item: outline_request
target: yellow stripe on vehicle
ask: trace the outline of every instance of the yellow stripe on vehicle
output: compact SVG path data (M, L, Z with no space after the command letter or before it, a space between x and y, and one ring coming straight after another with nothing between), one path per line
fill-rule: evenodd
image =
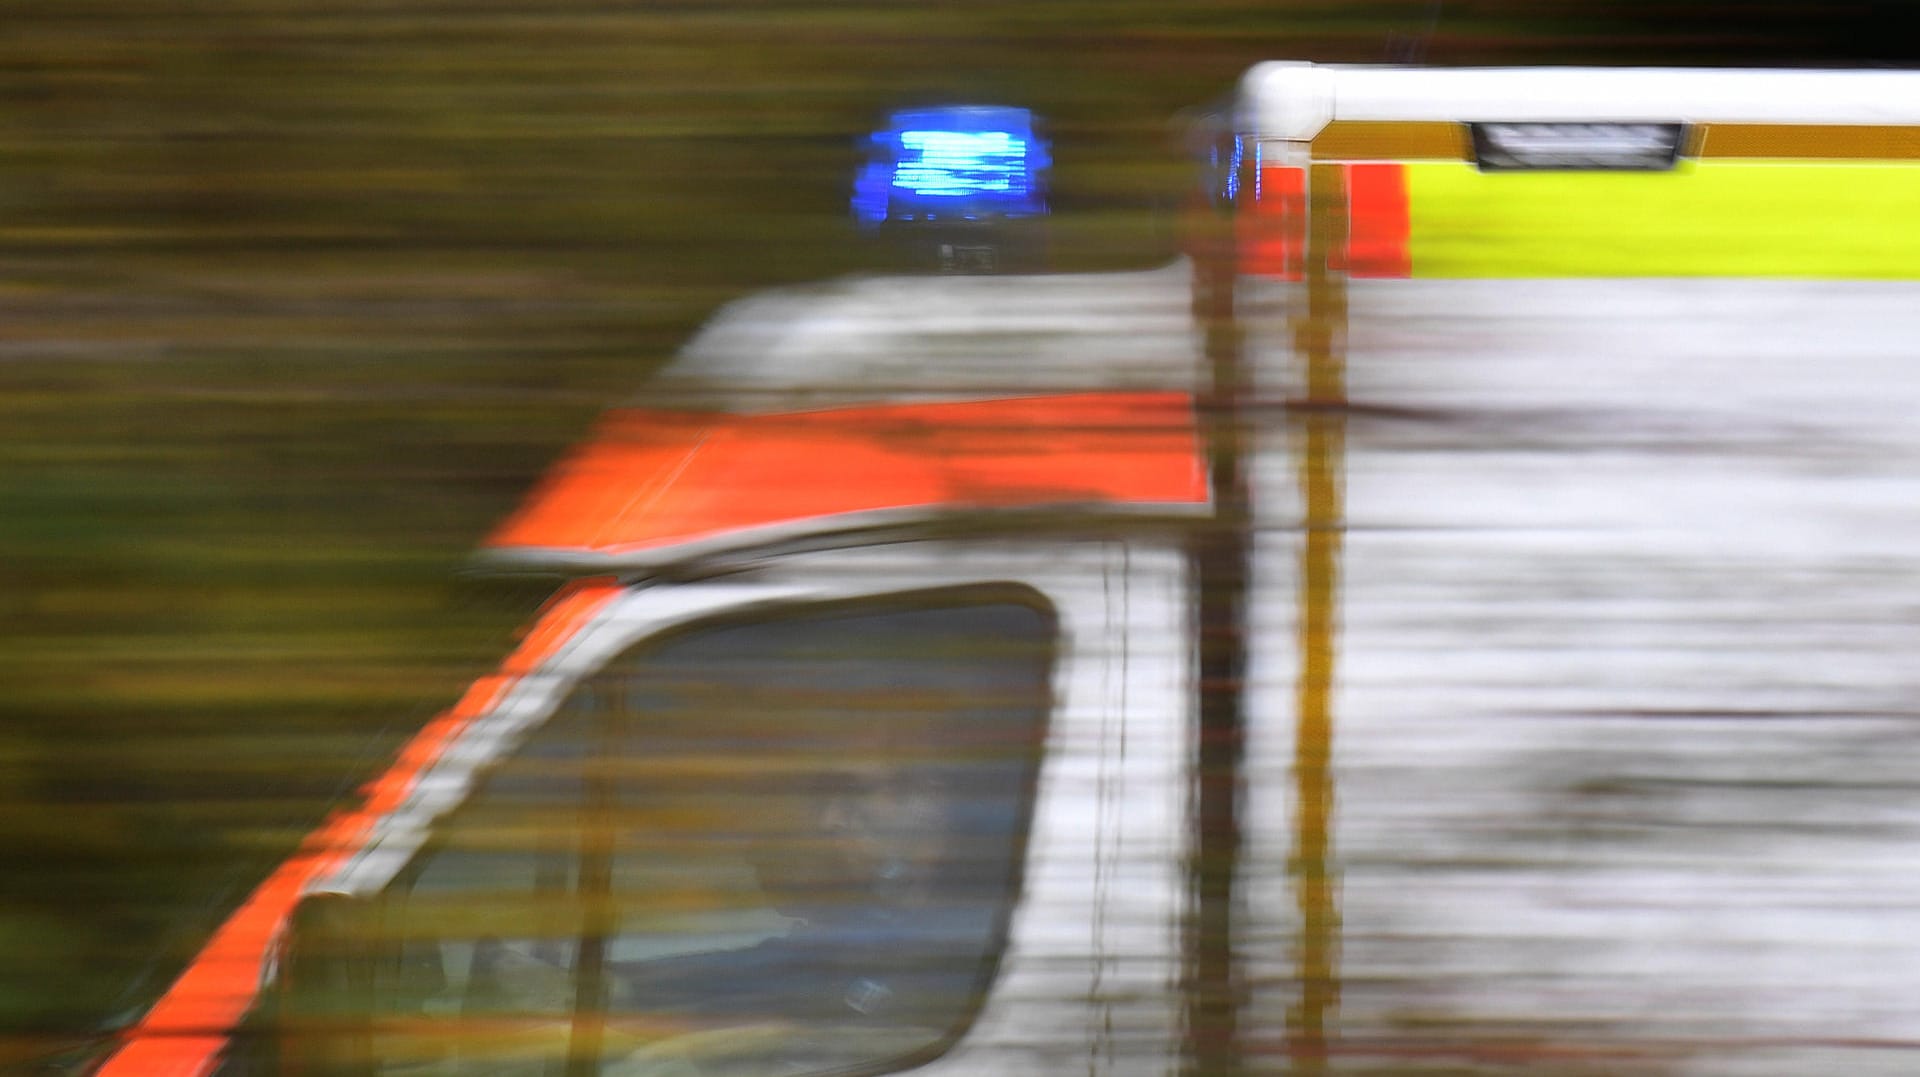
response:
M1753 160L1682 161L1669 172L1482 172L1466 163L1424 162L1406 164L1411 276L1444 278L1649 277L1730 277L1824 279L1920 279L1920 164L1889 162L1821 162Z

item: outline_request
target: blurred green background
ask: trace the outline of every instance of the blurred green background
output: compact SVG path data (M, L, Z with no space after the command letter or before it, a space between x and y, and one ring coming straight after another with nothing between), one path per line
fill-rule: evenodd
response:
M455 580L468 549L605 405L626 398L718 304L756 288L860 269L845 202L856 138L885 109L955 99L1021 105L1047 116L1055 143L1056 258L1062 268L1146 267L1173 254L1173 212L1185 182L1176 114L1224 97L1237 74L1259 59L1466 62L1900 62L1904 4L1461 2L1288 2L1284 0L658 0L648 3L577 0L5 0L0 3L0 872L0 1070L137 1015L234 904L325 810L501 654L537 596L483 594Z

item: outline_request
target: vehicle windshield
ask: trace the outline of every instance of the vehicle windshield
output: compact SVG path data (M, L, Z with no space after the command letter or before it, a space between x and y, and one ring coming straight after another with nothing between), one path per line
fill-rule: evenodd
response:
M625 654L576 689L556 715L495 773L387 895L389 973L380 978L374 1057L379 1074L488 1073L728 1074L881 1071L940 1053L970 1022L1003 947L1049 698L1054 626L1036 604L945 600L930 604L827 608L696 630Z

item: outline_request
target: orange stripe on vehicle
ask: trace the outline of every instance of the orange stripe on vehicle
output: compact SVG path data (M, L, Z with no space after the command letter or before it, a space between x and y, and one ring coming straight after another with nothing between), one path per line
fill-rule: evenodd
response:
M1306 170L1296 167L1265 166L1257 170L1255 189L1248 209L1238 216L1239 232L1238 239L1241 273L1290 280L1301 280L1305 254L1307 210L1306 197Z
M1920 158L1920 131L1906 125L1779 124L1713 122L1693 125L1685 156L1709 158L1755 158L1814 160L1909 160ZM1330 123L1315 136L1311 150L1314 161L1473 161L1473 153L1465 121L1362 121L1340 120Z
M1920 158L1920 129L1910 126L1759 124L1710 123L1697 128L1695 154L1705 157L1822 160L1912 160Z
M394 765L362 789L366 799L357 810L336 812L304 840L299 851L280 865L227 920L98 1073L102 1077L197 1077L209 1073L257 995L270 949L308 884L356 853L381 816L402 804L421 774L474 719L492 707L516 681L538 669L615 596L619 588L604 578L574 582L551 601L497 675L481 678L456 706L427 725L404 747Z
M1413 160L1469 160L1472 155L1466 124L1454 121L1344 121L1328 123L1312 140L1311 153L1314 161Z
M1346 269L1351 277L1404 278L1411 275L1409 244L1410 219L1404 165L1389 163L1369 163L1347 165L1347 188L1350 211L1348 242L1345 254Z
M628 410L609 414L595 440L556 467L526 504L486 541L491 547L559 549L596 553L655 551L740 532L893 509L998 509L1077 505L1205 505L1208 494L1191 397L1180 393L1091 393L952 403L871 406L785 414L746 415Z

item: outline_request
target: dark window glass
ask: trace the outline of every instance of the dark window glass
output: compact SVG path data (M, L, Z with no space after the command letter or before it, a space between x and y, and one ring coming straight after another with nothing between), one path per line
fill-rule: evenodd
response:
M1049 696L1056 626L1040 604L947 594L876 604L812 607L697 628L634 649L585 682L515 756L499 767L392 890L383 912L396 968L382 978L377 1056L383 1073L567 1073L569 1054L586 1059L571 1072L698 1075L881 1070L936 1055L966 1028L994 971L1015 891Z

